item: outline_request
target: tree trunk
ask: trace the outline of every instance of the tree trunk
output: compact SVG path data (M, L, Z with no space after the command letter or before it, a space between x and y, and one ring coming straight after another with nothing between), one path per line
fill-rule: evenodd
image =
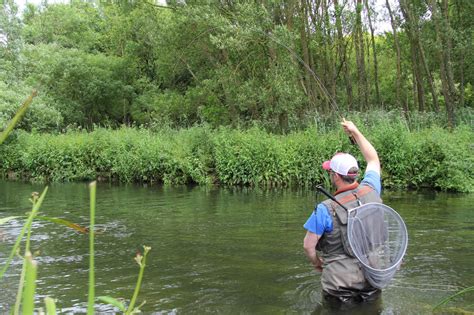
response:
M429 88L432 96L433 108L437 113L439 111L439 107L437 99L437 95L434 86L434 81L425 56L423 47L420 38L418 17L412 10L413 3L410 4L406 2L408 0L400 0L400 5L405 18L411 26L411 31L413 38L415 46L416 44L419 61L423 67L428 83Z
M365 5L367 10L369 26L371 33L371 40L373 53L374 71L374 82L376 94L376 104L381 106L378 77L378 66L376 49L374 33L374 29L372 24L371 9L369 5L368 0L365 0Z
M397 81L396 88L397 108L403 108L404 112L408 113L409 110L407 105L406 98L402 93L402 85L401 62L401 52L396 23L388 0L386 0L386 6L389 13L394 39L394 44L396 49L397 59L396 65L397 71Z
M437 51L440 64L440 75L442 84L442 88L448 119L449 128L454 126L454 106L455 90L452 75L450 55L451 57L451 44L449 38L450 31L447 19L447 13L443 12L440 14L435 0L430 0L430 7L435 26L437 43L438 44ZM447 1L443 0L441 10L447 10Z
M301 20L300 29L301 45L303 56L303 60L307 67L312 69L310 60L309 41L307 29L307 14L306 1L302 1L300 8L300 14ZM312 82L312 76L309 70L304 66L304 76L305 88L307 92L309 104L314 103L315 96L313 87Z
M315 39L314 39L321 48L320 53L310 54L310 61L313 69L316 69L315 73L317 77L313 80L314 86L319 93L319 97L321 104L321 110L327 113L330 109L330 105L332 102L330 99L331 97L326 87L328 81L327 76L328 78L328 62L326 57L324 23L324 13L323 0L313 2L310 0L305 0L308 14L306 20L309 24L310 20L313 25L307 27L308 33L314 33ZM321 61L316 65L314 61L314 57ZM321 8L321 16L319 14Z
M353 96L352 83L350 77L349 69L347 61L346 45L345 40L343 35L341 18L342 12L342 7L339 5L338 0L334 0L337 37L337 43L339 59L339 63L341 64L344 75L344 79L347 96L347 106L348 110L352 110L353 104Z
M324 26L325 32L323 33L325 46L325 56L327 68L327 74L326 78L327 86L327 91L329 92L331 100L329 101L331 102L335 101L336 97L336 74L334 57L332 51L332 44L334 41L332 37L332 26L330 21L329 8L328 0L322 0L322 8L324 16Z
M425 108L424 91L422 75L420 67L420 58L418 41L415 28L417 27L414 23L411 13L406 0L400 0L400 6L401 10L406 22L406 32L409 39L410 45L411 57L413 74L414 78L414 88L417 92L418 110L423 112Z
M460 48L457 54L458 56L453 59L459 59L459 67L458 65L459 71L460 90L459 99L459 105L462 109L464 106L464 101L465 103L464 96L465 85L464 76L465 57L466 51L465 36L462 30L461 35L461 41ZM463 17L461 13L462 9L460 3L462 1L455 1L456 6L457 20L456 24L462 27L464 26Z
M362 0L356 0L356 15L355 34L356 38L355 39L356 59L358 78L358 96L361 110L365 110L368 109L368 100L367 79L365 67L365 59L364 44L361 13L362 9Z

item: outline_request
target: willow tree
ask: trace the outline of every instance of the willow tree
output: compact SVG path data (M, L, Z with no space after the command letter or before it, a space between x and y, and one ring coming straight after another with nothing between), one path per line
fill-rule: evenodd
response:
M389 14L392 30L394 40L394 44L396 51L396 70L397 74L396 87L396 98L398 107L404 109L405 113L408 113L409 110L404 89L402 89L402 76L401 57L401 53L400 42L397 28L398 26L395 20L394 14L390 5L389 0L386 0L386 6Z
M344 79L344 83L347 96L347 106L348 110L351 110L353 106L353 92L352 81L350 76L350 72L349 65L347 58L347 50L346 48L350 40L345 38L343 33L342 18L343 10L347 2L344 2L341 6L338 0L334 0L335 17L337 36L337 50L338 60L337 58L338 66L338 74L342 69Z
M355 29L354 33L355 47L356 62L357 70L358 98L360 105L359 109L364 110L369 109L369 95L368 82L366 70L365 59L364 36L362 20L362 13L363 5L362 0L355 0L356 10L356 14Z
M411 61L419 64L417 65L413 65L414 69L418 72L421 72L420 66L422 67L431 93L433 105L433 109L437 112L439 111L439 107L437 99L437 95L432 74L427 61L421 39L419 20L419 14L415 10L415 3L405 0L400 0L400 7L406 21L407 29L406 27L407 34L410 40L410 44L412 52L416 57ZM417 73L417 86L420 90L420 84L423 84L421 78L421 74ZM425 104L424 101L419 103L419 111L425 111ZM424 95L424 88L422 92Z
M442 0L439 6L436 0L430 0L429 4L431 10L436 32L437 45L436 49L439 60L440 70L440 74L442 85L442 90L445 101L445 105L447 113L449 126L451 127L454 125L455 115L454 117L455 107L454 102L456 95L453 77L453 73L451 63L451 54L452 46L451 37L452 31L449 24L448 13L448 0Z
M371 35L371 40L373 57L374 71L374 83L376 95L376 104L379 105L381 104L380 98L379 83L378 71L377 52L375 43L374 28L372 21L372 10L369 4L368 0L365 0L365 6L367 11L367 15L369 27Z

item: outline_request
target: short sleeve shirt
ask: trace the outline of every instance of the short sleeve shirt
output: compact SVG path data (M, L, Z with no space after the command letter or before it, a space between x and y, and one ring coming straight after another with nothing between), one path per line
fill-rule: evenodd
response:
M328 210L326 206L321 203L316 206L316 207L304 225L305 229L320 236L327 232L327 233L332 232L333 228L333 222ZM371 186L380 196L381 192L381 185L380 174L375 171L369 171L365 173L364 178L360 184L361 185L366 185Z

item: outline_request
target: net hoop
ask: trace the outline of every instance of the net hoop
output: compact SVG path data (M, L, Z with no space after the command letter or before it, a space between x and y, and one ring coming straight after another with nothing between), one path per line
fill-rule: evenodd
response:
M348 233L347 233L349 244L357 259L362 265L367 281L375 287L380 288L385 287L392 278L400 265L406 252L408 244L408 234L406 226L401 216L395 210L388 206L377 202L371 202L352 209L348 210ZM376 251L376 246L385 248L382 255L376 257L386 261L389 257L390 265L385 268L376 268L368 264L370 255ZM379 243L369 246L364 242L366 237L369 240L372 235L376 235ZM370 215L379 226L370 225ZM394 262L391 261L393 251L395 253ZM390 236L395 236L395 244L390 238ZM359 211L362 211L361 218L357 217ZM358 239L361 244L354 244ZM397 234L392 234L394 230ZM354 227L357 222L357 228ZM394 248L390 247L394 244Z

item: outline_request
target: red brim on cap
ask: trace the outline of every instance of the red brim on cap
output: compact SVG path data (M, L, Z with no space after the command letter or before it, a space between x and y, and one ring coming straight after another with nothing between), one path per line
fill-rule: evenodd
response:
M329 160L327 161L326 161L322 163L322 168L325 170L330 170L330 160Z

